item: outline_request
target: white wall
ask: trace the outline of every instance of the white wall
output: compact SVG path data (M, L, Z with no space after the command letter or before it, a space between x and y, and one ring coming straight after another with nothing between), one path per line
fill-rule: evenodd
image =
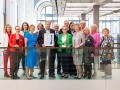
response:
M3 5L3 0L0 0L0 35L3 31L4 25L4 21L3 10L4 10Z
M23 22L29 22L27 23L32 24L36 25L36 16L34 15L36 15L34 11L34 0L18 0L18 25L21 26Z

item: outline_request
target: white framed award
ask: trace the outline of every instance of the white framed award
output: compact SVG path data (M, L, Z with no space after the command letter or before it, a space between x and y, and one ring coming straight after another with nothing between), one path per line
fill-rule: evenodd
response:
M44 45L47 46L53 46L54 44L54 34L52 33L44 33Z

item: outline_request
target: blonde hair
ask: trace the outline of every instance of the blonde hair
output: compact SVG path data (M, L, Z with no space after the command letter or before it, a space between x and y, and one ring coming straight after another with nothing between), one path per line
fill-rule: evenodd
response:
M79 28L80 31L80 26L77 22L76 24L73 25L76 26Z
M85 21L81 21L80 24L82 24L82 23L86 25L86 22Z
M4 29L4 33L7 33L7 27L10 26L11 30L10 29L10 33L12 33L12 28L10 24L6 24Z
M83 29L89 31L90 34L90 29L87 27L86 27Z
M96 24L92 24L91 27L94 27L92 26L96 27L96 31L98 31L98 28Z
M43 30L44 28L44 27L42 23L39 23L37 26L37 30L40 24L41 25Z

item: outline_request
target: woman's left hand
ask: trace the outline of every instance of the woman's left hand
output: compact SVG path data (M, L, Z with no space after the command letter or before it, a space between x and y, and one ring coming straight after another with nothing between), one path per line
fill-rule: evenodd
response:
M94 54L91 54L91 57L94 57Z
M79 48L79 45L76 45L75 47L76 49Z

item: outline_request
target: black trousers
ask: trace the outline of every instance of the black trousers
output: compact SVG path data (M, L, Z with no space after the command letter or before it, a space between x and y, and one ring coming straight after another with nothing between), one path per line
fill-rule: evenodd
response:
M92 64L84 64L84 68L85 76L91 77L92 71Z
M66 50L62 50L62 52L60 54L60 59L62 62L62 67L63 73L68 74L69 74L69 68L70 70L69 62L71 54L72 53L66 53Z
M50 50L49 57L48 55L49 59L48 57L49 63L49 72L50 76L52 73L54 76L55 69L54 65L55 67L55 60L56 54L56 50Z
M13 76L17 75L19 68L19 64L22 57L22 53L21 52L20 54L18 49L14 52L12 52L13 65L12 63L13 67L12 65L11 77L15 77Z
M22 53L22 68L24 72L25 70L25 53Z
M57 50L56 54L57 52L57 73L61 73L62 63L61 59L61 55Z
M49 50L49 53L46 49L46 52L41 52L41 56L44 55L45 55L43 60L43 57L41 60L40 67L42 76L43 74L44 76L45 68L45 67L47 56L48 55L49 69L49 74L54 74L55 68L54 69L55 59L55 54L54 50Z

